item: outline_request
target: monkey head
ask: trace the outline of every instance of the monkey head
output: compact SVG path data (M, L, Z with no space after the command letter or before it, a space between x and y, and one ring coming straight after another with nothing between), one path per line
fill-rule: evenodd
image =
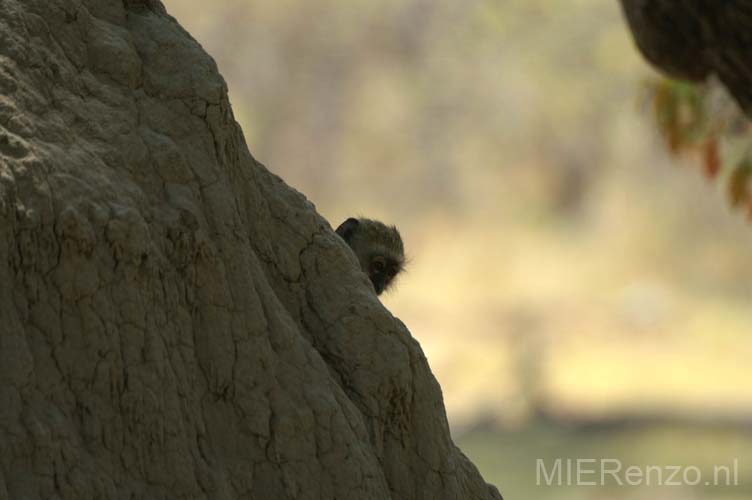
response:
M349 218L336 229L336 233L348 244L358 258L361 268L368 276L378 296L393 284L395 278L404 268L405 261L403 241L396 227L386 225L378 221L364 218Z

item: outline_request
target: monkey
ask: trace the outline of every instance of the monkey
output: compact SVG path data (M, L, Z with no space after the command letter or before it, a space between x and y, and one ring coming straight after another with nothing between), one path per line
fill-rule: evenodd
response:
M365 218L350 218L346 220L336 229L336 233L348 244L358 258L361 268L368 276L378 296L394 283L394 279L403 271L405 263L404 246L401 236L395 226L388 226L378 221Z

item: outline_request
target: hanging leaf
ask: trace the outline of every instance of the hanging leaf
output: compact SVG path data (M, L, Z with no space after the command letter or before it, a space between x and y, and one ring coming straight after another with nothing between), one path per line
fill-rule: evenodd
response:
M708 179L714 179L720 171L721 162L719 150L718 139L717 137L712 137L707 141L706 141L702 150L703 156L703 169L705 174Z
M652 111L660 132L664 139L670 152L674 154L678 154L703 142L707 127L708 117L704 105L705 90L698 86L666 79L662 79L651 83L647 85L652 101Z
M749 160L743 160L734 170L729 179L728 192L732 206L738 207L750 200L749 187L748 183L750 176L752 173L752 164L749 163Z

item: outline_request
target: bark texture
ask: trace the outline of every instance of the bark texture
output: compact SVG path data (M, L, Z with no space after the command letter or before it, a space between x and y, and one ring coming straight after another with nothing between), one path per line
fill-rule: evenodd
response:
M742 0L620 0L627 20L637 45L647 60L671 76L694 81L702 80L712 74L716 74L733 95L748 116L752 117L752 1Z
M309 202L252 158L231 112L226 87L212 60L155 0L0 0L0 451L0 499L189 498L224 499L500 499L450 439L441 392L415 339L379 302L353 256Z

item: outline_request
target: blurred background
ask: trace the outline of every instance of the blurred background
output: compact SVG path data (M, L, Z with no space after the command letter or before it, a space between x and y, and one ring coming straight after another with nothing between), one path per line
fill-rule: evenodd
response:
M164 0L168 10L212 54L228 83L233 108L254 156L311 200L334 227L350 215L368 215L398 225L411 260L407 274L383 301L419 340L442 387L455 441L507 498L722 499L752 497L752 224L730 209L724 195L685 159L669 157L646 107L643 87L655 75L636 51L615 0L384 0L376 3L359 0ZM739 459L738 487L536 487L536 459L569 458L620 458L626 465L698 465L704 472Z

